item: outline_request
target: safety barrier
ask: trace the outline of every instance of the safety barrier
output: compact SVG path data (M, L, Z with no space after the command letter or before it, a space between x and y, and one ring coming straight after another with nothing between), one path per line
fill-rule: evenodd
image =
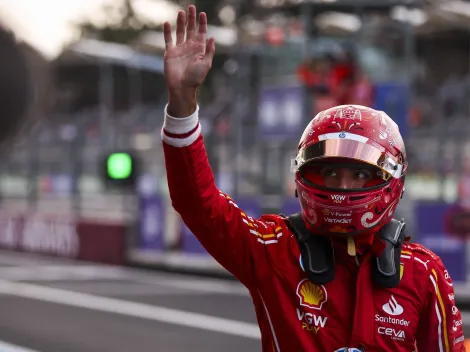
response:
M12 213L0 212L0 248L67 258L102 263L121 265L125 263L125 244L126 226L121 223L106 222L104 221L76 220L72 217L47 215L34 213Z

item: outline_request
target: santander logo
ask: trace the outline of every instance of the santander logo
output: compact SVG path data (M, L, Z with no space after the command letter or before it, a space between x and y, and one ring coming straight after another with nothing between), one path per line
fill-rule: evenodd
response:
M402 306L398 304L398 303L392 294L391 297L388 302L389 303L384 304L382 308L383 308L384 312L385 312L390 315L395 316L402 314L404 310Z

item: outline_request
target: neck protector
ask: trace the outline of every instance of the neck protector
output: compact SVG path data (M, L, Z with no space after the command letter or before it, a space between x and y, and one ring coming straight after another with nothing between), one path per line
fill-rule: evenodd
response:
M325 284L333 280L335 275L335 259L333 247L331 241L328 237L314 235L308 230L300 212L287 217L287 224L294 234L300 249L304 269L309 279L316 284ZM375 236L384 241L385 247L381 254L373 257L372 274L373 281L383 288L392 288L398 286L400 279L400 261L401 251L404 239L405 222L392 219L390 222L383 226Z

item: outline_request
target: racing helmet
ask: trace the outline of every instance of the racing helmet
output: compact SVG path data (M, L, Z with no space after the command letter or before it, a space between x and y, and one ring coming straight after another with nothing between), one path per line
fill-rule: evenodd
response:
M355 105L342 105L327 109L317 114L305 129L298 145L296 157L292 162L292 167L295 174L295 183L296 193L299 198L303 218L307 226L313 233L326 235L353 236L373 233L390 221L405 190L404 184L407 165L405 146L397 124L385 113L365 106ZM325 181L330 177L334 179L336 170L349 170L353 175L352 187L342 187L339 183Z

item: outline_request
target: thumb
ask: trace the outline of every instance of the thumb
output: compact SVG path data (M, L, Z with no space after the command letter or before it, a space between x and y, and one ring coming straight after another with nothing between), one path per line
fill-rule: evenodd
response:
M204 57L204 61L209 64L212 65L213 58L215 53L215 40L214 38L210 38L207 43L206 46Z

